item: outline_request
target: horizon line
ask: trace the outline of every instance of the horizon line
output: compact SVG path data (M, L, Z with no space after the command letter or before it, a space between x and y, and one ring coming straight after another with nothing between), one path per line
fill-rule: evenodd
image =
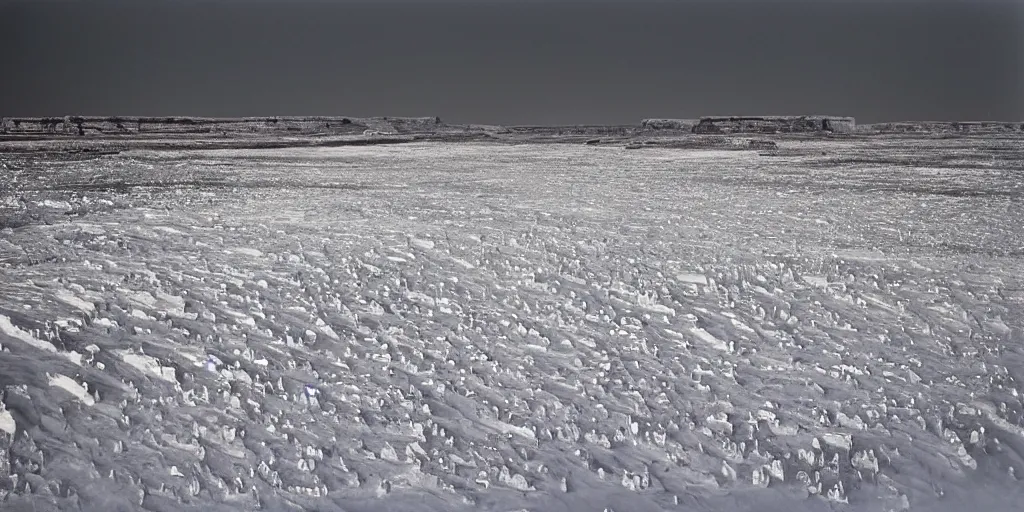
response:
M435 119L435 123L445 125L470 125L513 127L555 127L578 126L641 126L645 121L654 120L697 121L708 119L760 118L767 119L802 118L822 118L847 119L856 122L856 116L829 114L736 114L706 115L691 117L644 117L633 123L577 123L571 122L556 124L510 124L487 122L448 122L442 116L428 115L383 115L361 116L330 114L304 115L264 115L230 116L172 115L146 115L122 114L101 115L66 114L62 115L24 115L0 116L0 121L12 120L60 120L79 119L112 120L116 119L131 120L166 120L170 119L213 120L271 120L288 119L292 120L305 119L309 120L324 119L377 119L418 120ZM872 125L902 123L919 123L974 124L980 123L1007 124L1024 123L1024 120L970 119L903 119L871 122L862 125Z

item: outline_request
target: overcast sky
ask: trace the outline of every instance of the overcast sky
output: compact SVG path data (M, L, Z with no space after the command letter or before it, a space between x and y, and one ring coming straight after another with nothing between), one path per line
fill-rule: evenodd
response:
M1002 0L791 1L628 0L474 1L236 0L0 0L0 115L186 115L209 116L286 115L438 115L447 121L512 124L634 123L643 118L739 114L831 114L856 116L858 121L1024 119L1024 1Z

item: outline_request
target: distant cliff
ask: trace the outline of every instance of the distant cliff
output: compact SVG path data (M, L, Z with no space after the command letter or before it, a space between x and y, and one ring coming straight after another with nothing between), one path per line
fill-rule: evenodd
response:
M66 116L62 117L22 117L0 118L0 133L9 135L40 136L80 136L153 135L198 134L233 136L251 134L286 135L335 134L359 134L368 129L390 133L410 133L431 131L442 123L438 117L413 118L393 117L358 118L350 117L261 117L239 118L155 117L104 117Z
M855 119L851 117L821 116L784 116L740 117L702 117L693 128L693 133L710 134L751 133L799 133L830 132L849 133L856 129Z
M892 134L908 133L913 134L929 133L934 134L983 134L1016 133L1024 132L1024 123L1014 122L979 121L973 122L914 122L895 122L864 125L858 130L867 133Z
M646 132L683 132L700 134L783 133L851 133L857 128L853 117L821 116L718 116L716 117L702 117L698 119L644 119L641 123L642 130Z
M693 128L699 121L699 119L645 119L641 121L641 128L645 131L674 131L691 132Z
M798 133L854 133L864 135L890 135L907 134L960 135L1021 134L1024 130L1024 122L972 121L914 121L881 123L857 125L853 117L820 116L720 116L695 119L645 119L640 123L643 132L665 132L667 136L673 132L689 132L697 134L750 134L754 133L775 134Z
M898 122L858 125L852 117L811 115L807 116L722 116L693 119L644 119L637 125L502 126L444 124L439 117L254 117L242 118L70 116L58 117L0 117L0 151L38 151L58 149L81 151L117 151L129 148L246 147L288 147L297 146L387 144L419 140L442 141L545 142L584 143L594 145L636 142L631 147L687 147L705 144L704 139L680 143L636 141L642 139L690 138L694 135L722 136L737 135L810 135L855 134L861 136L909 134L948 137L979 135L1021 136L1024 132L1024 122Z

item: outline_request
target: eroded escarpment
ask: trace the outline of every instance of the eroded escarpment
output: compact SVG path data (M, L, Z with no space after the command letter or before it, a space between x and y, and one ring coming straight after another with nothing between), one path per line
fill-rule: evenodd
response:
M382 132L409 133L432 130L442 122L439 117L384 117L362 118L333 116L212 118L196 117L79 116L58 117L13 117L0 119L0 133L6 135L75 136L130 135L187 135L318 134L360 134L367 130Z
M836 132L849 133L854 131L856 126L854 118L850 117L824 116L735 116L731 117L703 117L693 128L693 133L795 133Z
M909 121L903 122L880 123L862 126L862 131L869 133L888 134L899 134L903 133L916 134L999 134L1024 133L1024 123L1016 122L982 121L952 121L944 122Z

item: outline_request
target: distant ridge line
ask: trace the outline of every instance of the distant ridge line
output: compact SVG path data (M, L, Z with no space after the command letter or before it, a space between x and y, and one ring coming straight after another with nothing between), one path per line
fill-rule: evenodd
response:
M944 134L997 134L1024 133L1024 122L988 121L902 121L858 125L854 117L829 115L773 116L732 115L728 116L706 116L688 119L648 118L635 125L592 124L507 126L474 124L446 124L437 116L412 117L390 116L368 117L342 116L260 116L236 117L159 116L20 116L0 117L0 134L6 137L26 137L151 136L173 135L242 137L255 135L310 136L381 134L385 135L448 134L455 132L466 134L549 134L553 136L579 134L619 134L625 136L649 134L677 135L690 134L856 134L860 135L929 133Z

